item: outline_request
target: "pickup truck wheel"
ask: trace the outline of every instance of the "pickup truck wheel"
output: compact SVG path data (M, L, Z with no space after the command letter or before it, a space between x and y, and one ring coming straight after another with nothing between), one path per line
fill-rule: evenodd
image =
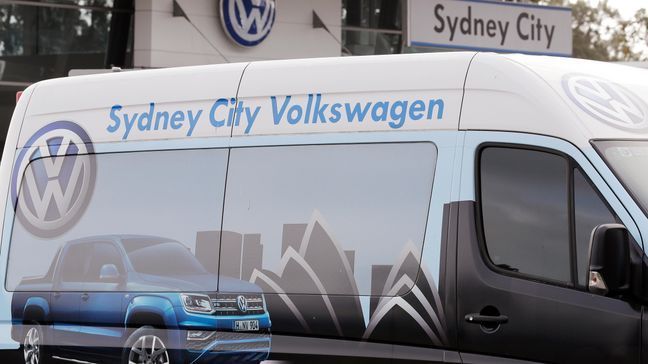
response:
M27 332L24 338L22 348L23 350L24 364L40 364L47 363L49 358L46 346L44 344L44 333L42 327L36 321L29 324Z
M146 326L136 330L131 334L126 342L122 356L122 363L127 364L170 364L169 354L164 341L165 338L160 333L161 330L157 330L151 327Z

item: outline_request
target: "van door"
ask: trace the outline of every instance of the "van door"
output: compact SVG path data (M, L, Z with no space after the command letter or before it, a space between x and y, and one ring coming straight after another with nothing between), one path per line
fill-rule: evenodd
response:
M79 312L82 292L85 288L85 277L87 270L87 263L92 255L92 247L86 244L72 244L63 250L60 264L55 275L54 290L51 295L51 317L53 341L54 344L64 349L68 349L75 344L78 337L81 321L80 322Z
M125 287L123 280L126 275L119 250L113 243L106 241L99 241L91 244L93 248L93 252L86 276L85 288L81 296L79 318L83 324L80 328L80 334L77 342L81 348L94 354L100 354L121 347L123 334L125 330L122 324L125 318L125 311L122 306L122 302L127 293L123 292ZM119 279L102 279L102 269L107 265L113 265L120 277Z
M253 137L246 137L244 142L233 139L228 171L223 226L219 289L221 293L263 292L271 324L272 348L270 359L291 362L389 363L405 361L435 363L458 358L448 321L450 309L445 304L440 274L446 267L440 260L445 219L444 206L450 199L457 132L435 134L426 133L403 135L395 142L371 135L354 138L353 142L339 143L331 137L276 137L276 145L268 145L270 138L263 138L263 146L251 147ZM239 312L238 320L248 320ZM246 143L246 147L237 147L236 143ZM257 315L263 330L262 315ZM248 314L250 320L258 319Z
M629 299L600 296L586 290L589 256L589 241L592 230L601 223L624 223L634 237L639 235L629 216L593 168L577 149L570 144L545 137L503 133L472 133L468 132L462 174L462 201L459 206L457 290L457 317L460 350L465 352L543 362L566 363L583 362L594 363L639 363L641 332L641 306ZM635 255L640 256L642 249L636 242ZM467 354L465 360L478 358Z

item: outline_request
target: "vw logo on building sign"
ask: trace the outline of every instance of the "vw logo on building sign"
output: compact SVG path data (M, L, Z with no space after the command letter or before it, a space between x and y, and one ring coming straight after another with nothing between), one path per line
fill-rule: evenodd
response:
M221 20L226 32L231 39L240 45L248 47L255 46L262 42L269 34L275 21L276 7L275 0L220 0L220 6Z
M57 121L43 127L34 134L20 151L13 169L11 193L15 211L22 224L33 234L43 237L52 237L62 234L75 224L85 209L94 188L96 168L93 146L87 133L77 124L67 121Z
M241 312L246 312L248 308L247 305L247 299L243 296L242 295L237 297L237 303L238 307Z
M568 96L579 108L592 117L609 125L631 131L642 131L648 128L648 106L633 92L620 85L598 77L580 74L568 74L563 77L562 83L564 90Z

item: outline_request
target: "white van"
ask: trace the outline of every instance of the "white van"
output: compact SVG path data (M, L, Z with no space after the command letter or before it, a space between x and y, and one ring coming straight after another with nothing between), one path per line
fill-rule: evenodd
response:
M22 94L12 119L0 167L0 190L6 198L1 240L0 338L4 349L13 349L19 362L44 363L53 358L83 362L164 363L285 361L289 362L637 363L647 355L648 260L642 247L648 232L648 71L628 67L574 59L479 53L451 53L276 61L126 72L48 80L32 85Z

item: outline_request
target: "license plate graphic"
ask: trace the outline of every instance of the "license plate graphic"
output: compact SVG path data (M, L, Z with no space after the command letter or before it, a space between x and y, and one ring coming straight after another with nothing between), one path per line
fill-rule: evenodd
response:
M257 320L240 320L238 321L234 321L233 331L258 331L259 329L259 321Z

